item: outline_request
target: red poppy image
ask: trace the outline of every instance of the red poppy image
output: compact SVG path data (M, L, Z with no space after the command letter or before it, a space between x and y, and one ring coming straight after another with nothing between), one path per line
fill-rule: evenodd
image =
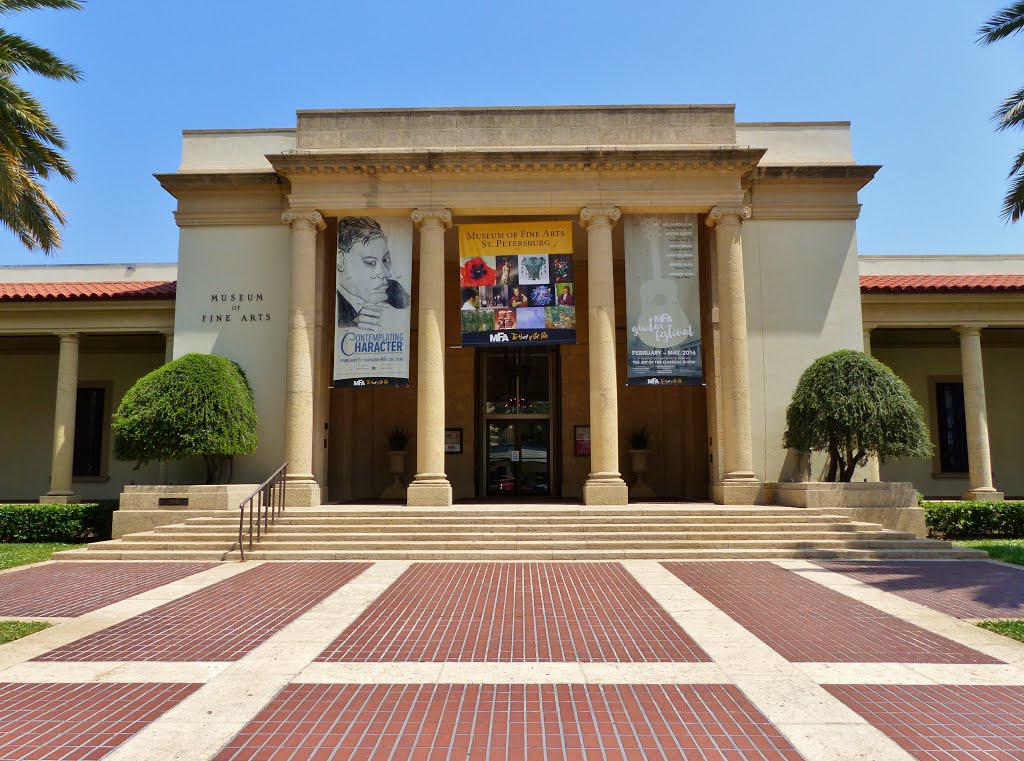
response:
M485 258L477 256L464 261L461 268L461 286L469 287L476 286L491 286L495 285L496 277L496 271L493 263L489 264Z

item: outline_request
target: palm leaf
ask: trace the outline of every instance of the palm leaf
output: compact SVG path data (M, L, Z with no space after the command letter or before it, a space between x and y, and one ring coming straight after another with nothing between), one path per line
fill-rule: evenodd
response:
M1021 151L1017 156L1013 166L1013 171L1009 174L1010 185L1004 198L1001 216L1003 220L1014 223L1024 217L1024 151Z
M83 7L83 3L76 0L0 0L0 14L38 9L66 9L81 10Z
M10 76L20 72L28 72L52 79L79 81L82 73L76 67L65 62L48 50L28 41L23 38L0 29L0 74Z
M1024 120L1024 86L1006 98L993 115L992 120L996 125L997 130L1001 131L1015 126L1019 126Z
M1024 27L1024 0L1013 3L992 17L978 29L979 42L986 45L1019 33Z

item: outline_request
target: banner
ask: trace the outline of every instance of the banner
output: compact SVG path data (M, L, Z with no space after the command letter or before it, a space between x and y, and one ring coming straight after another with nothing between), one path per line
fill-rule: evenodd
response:
M336 325L334 347L334 386L408 386L409 368L412 262L412 221L395 218L345 217L338 219L336 301Z
M459 225L460 266L459 272L462 336L463 346L484 346L507 343L553 344L576 343L575 287L573 274L572 221L531 222Z
M703 383L700 311L700 294L696 240L697 222L696 215L670 215L626 216L624 222L626 279L627 385L695 385Z

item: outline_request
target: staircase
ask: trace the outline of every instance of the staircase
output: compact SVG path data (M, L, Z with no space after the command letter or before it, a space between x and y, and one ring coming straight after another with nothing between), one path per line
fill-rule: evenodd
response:
M917 538L912 534L829 514L827 510L778 507L733 507L699 504L594 508L574 506L470 506L441 509L372 506L328 506L310 509L290 508L245 555L245 560L598 560L631 559L927 559L988 558L985 552L952 546L949 542ZM238 560L238 512L228 510L219 516L198 518L53 555L56 560Z

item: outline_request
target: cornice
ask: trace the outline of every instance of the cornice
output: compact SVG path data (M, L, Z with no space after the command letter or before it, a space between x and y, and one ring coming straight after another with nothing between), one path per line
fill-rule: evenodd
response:
M823 165L797 165L757 166L745 179L750 182L767 181L842 181L850 184L858 190L870 182L881 168L881 165Z
M490 172L496 173L624 171L694 171L742 174L752 171L766 150L727 146L715 147L697 146L655 147L534 148L490 148L443 150L414 149L393 151L294 152L267 156L274 169L283 176L354 174L371 175L376 174Z
M250 226L271 225L276 226L281 224L281 209L258 209L226 210L179 210L174 212L175 221L179 227L205 226Z

